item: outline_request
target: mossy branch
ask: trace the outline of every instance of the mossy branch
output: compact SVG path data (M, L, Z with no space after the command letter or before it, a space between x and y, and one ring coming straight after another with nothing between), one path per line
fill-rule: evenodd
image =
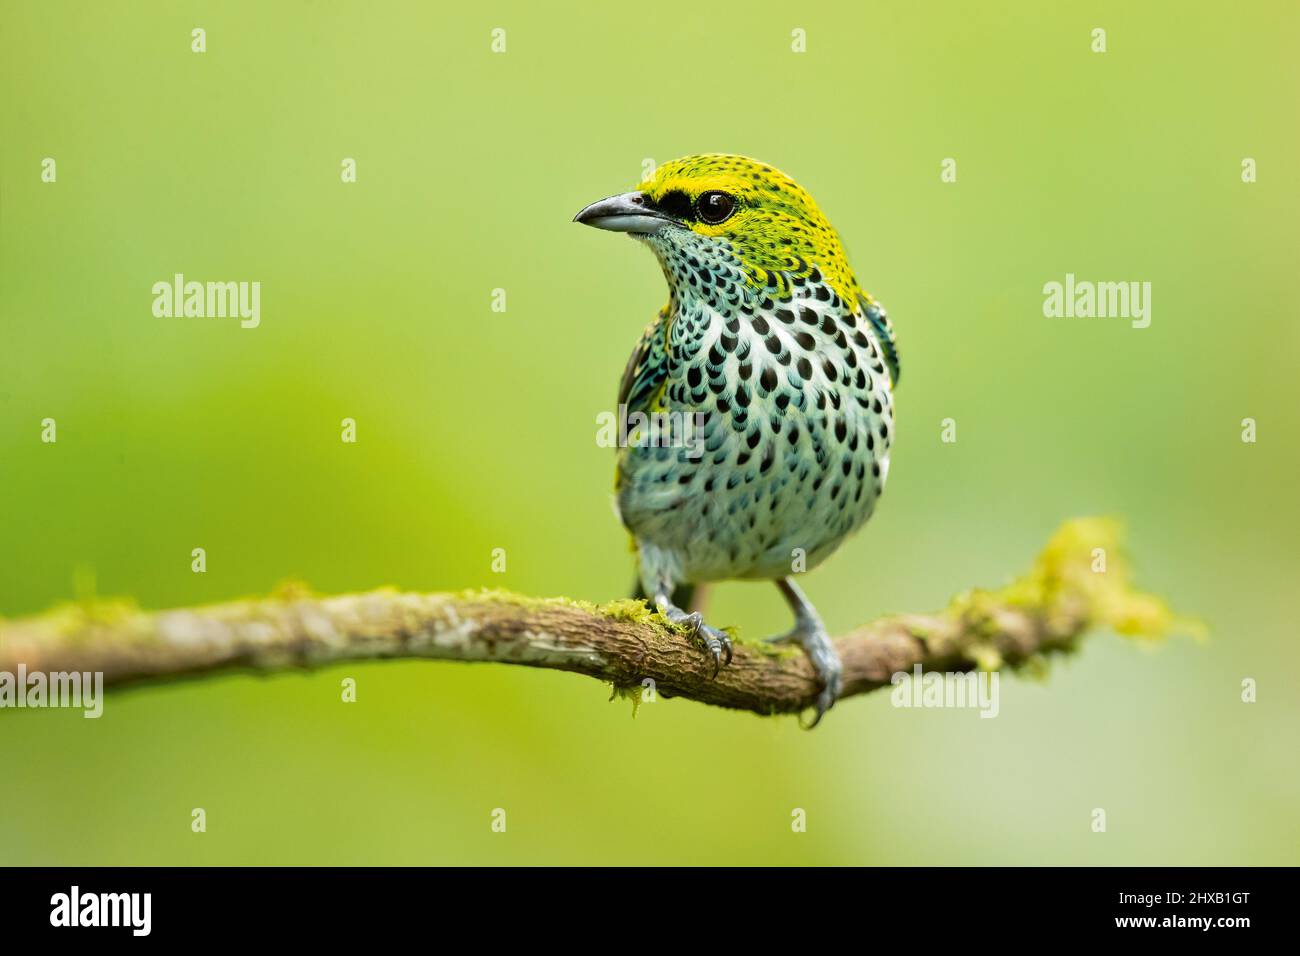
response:
M659 694L765 714L797 712L811 706L819 686L801 653L738 640L733 661L714 677L711 660L681 632L637 601L598 605L565 599L533 599L502 592L422 594L384 590L323 598L289 587L270 597L148 613L127 602L94 601L70 604L38 616L0 622L0 671L100 671L107 686L172 680L233 670L268 672L382 658L487 661L572 671L609 682L617 689L640 688L648 678ZM1103 626L1134 637L1159 638L1177 623L1162 600L1133 590L1115 522L1081 518L1061 526L1028 573L1001 589L967 591L938 613L894 615L857 628L835 641L844 665L844 697L887 686L893 674L921 665L924 670L955 671L1040 665L1050 654L1072 651L1086 631Z

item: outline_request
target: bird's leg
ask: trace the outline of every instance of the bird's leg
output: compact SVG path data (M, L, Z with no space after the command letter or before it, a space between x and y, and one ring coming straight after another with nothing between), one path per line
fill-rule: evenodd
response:
M816 713L809 728L814 727L834 704L841 689L841 662L817 612L797 585L788 577L775 581L795 615L795 626L789 632L769 639L771 643L798 644L807 656L822 686L816 702Z
M693 637L698 637L702 639L708 652L712 655L715 664L714 677L716 677L725 656L725 663L731 664L733 650L731 639L725 632L704 623L701 612L686 612L671 602L672 588L666 582L655 588L654 600L657 607L670 622L687 627Z

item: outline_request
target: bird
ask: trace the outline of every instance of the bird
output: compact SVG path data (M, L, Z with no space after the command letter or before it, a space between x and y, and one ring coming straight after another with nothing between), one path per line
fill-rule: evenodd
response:
M818 724L842 691L842 665L818 612L793 578L821 563L869 519L886 483L894 434L893 394L901 372L893 327L884 308L858 284L837 233L807 191L773 165L740 155L709 152L661 164L633 190L594 202L576 213L574 222L629 235L655 253L668 285L668 300L642 333L621 377L617 404L622 422L636 421L618 450L615 489L617 511L635 544L640 589L669 621L686 628L712 658L715 676L733 658L730 634L710 624L681 597L695 585L728 580L774 581L795 617L792 629L768 641L802 648L820 685L809 728ZM656 436L646 423L674 423Z

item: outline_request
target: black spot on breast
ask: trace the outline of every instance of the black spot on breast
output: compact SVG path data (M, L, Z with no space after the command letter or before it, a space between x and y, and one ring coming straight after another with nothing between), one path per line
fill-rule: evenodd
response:
M774 369L770 366L765 366L760 377L760 383L766 392L771 392L776 388L777 382L777 377Z

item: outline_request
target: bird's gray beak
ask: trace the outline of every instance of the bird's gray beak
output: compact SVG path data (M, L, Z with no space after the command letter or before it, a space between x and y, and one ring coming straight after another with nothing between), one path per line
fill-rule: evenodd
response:
M652 234L669 225L676 224L677 220L656 208L649 198L642 193L634 191L605 199L588 205L575 216L573 221L602 229L637 234Z

